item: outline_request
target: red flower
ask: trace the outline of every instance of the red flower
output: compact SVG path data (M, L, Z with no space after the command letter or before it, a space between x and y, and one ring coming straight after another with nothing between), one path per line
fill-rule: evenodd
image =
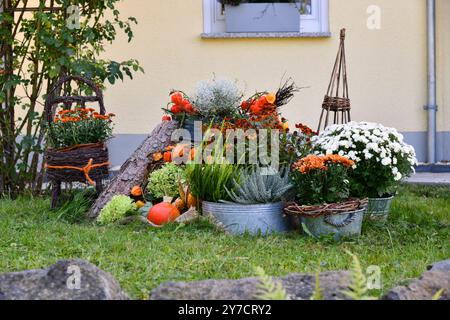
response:
M174 114L178 114L182 112L183 111L179 105L174 105L173 107L172 105L171 112Z
M250 105L249 101L243 101L241 105L242 110L247 111L248 111L249 107L250 109Z
M179 92L174 93L171 97L171 101L176 105L182 105L183 103L184 97L183 99L183 94Z
M187 113L191 114L195 112L195 111L191 103L188 102L185 106L184 104L184 109Z
M172 120L170 116L168 115L164 115L162 119L162 121L171 121Z

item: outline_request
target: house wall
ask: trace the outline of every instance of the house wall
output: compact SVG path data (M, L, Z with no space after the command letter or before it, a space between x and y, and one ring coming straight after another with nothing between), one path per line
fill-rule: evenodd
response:
M202 0L134 0L123 2L120 7L123 16L135 16L140 23L135 29L135 39L129 44L124 36L108 48L108 57L118 59L137 58L145 69L145 74L137 75L134 81L128 80L111 88L105 93L108 110L117 114L116 138L112 143L113 162L120 164L162 118L161 108L167 105L169 91L174 88L191 92L198 80L211 78L215 75L239 80L242 87L250 94L258 89L276 90L283 76L292 77L299 86L306 87L283 111L292 124L301 122L317 128L322 103L339 43L339 28L347 27L347 54L350 90L353 109L353 119L378 122L398 128L417 149L420 160L424 161L426 154L426 112L423 108L427 101L426 38L426 0L330 0L330 38L305 39L203 39L199 36L203 31ZM443 146L450 141L450 91L448 87L450 68L448 56L450 52L450 41L448 37L450 4L448 0L438 0L439 62L439 160L450 160L450 149ZM367 7L375 4L381 7L381 30L371 30L367 28Z

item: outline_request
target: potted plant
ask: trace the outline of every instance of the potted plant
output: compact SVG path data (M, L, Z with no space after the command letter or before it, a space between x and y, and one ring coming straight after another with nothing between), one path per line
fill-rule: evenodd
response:
M417 163L414 148L403 141L403 137L396 129L385 127L379 124L363 122L359 123L353 122L347 124L331 126L314 139L314 147L317 151L329 154L336 153L347 157L355 162L355 166L349 177L351 184L351 192L354 197L369 197L367 215L372 218L383 221L387 219L394 196L399 185L402 180L414 173L414 167Z
M236 165L226 164L209 164L205 165L192 165L191 170L187 169L187 173L192 193L203 200L202 204L203 214L207 216L211 216L230 233L240 235L247 232L253 235L261 234L266 235L276 232L287 232L292 229L290 220L283 215L283 198L292 187L289 181L288 171L274 172L270 175L263 175L263 169L257 166L242 168Z
M305 0L279 0L275 1L265 0L220 0L225 8L226 31L231 33L248 32L299 32L300 28L300 12L301 10L300 3Z
M300 217L302 224L307 232L317 237L329 235L333 235L337 238L344 236L359 236L361 232L365 204L365 200L349 199L350 191L350 184L348 180L348 174L355 162L338 155L320 156L314 155L310 155L298 161L292 168L292 179L296 188L297 193L296 202L290 203L284 211L288 214Z
M183 91L171 91L171 100L167 108L163 109L166 113L172 115L173 119L179 122L181 127L189 131L191 135L192 141L199 143L203 141L203 125L208 125L213 124L220 127L225 119L233 119L237 117L239 112L240 102L243 96L235 81L224 79L214 79L210 81L206 80L202 81L197 84L195 92L190 99ZM166 116L162 119L170 120Z

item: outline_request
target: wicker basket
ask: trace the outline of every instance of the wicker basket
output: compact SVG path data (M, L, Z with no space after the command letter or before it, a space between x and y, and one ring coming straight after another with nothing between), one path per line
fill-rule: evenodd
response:
M45 159L48 168L47 171L47 178L52 181L71 182L89 182L89 179L93 181L101 181L108 178L109 175L108 166L94 167L99 164L103 164L108 162L108 150L103 143L80 146L70 149L55 150L51 149L46 152ZM63 167L63 166L83 169L86 168L85 171L74 169L53 169L53 167ZM87 167L92 158L92 163L91 168Z
M109 177L109 172L108 168L109 162L108 150L103 142L95 144L81 145L69 148L56 150L52 149L47 150L44 157L47 170L46 174L47 178L52 184L52 208L56 207L58 199L61 192L61 183L86 182L96 186L97 192L101 192L103 188L102 181ZM100 108L99 112L102 116L106 114L106 110L104 106L102 92L92 81L76 76L63 76L52 89L49 94L45 104L45 109L47 121L50 125L53 121L57 108L62 106L64 110L69 110L75 106L86 107L86 103L98 103ZM94 96L59 96L59 94L64 88L64 86L68 87L73 80L81 86L87 86L94 92Z

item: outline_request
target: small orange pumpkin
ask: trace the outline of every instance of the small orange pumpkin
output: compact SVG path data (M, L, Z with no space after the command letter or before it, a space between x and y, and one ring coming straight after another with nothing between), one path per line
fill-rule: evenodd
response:
M173 205L169 203L164 202L154 206L150 209L147 219L152 223L156 225L161 226L174 221L180 216L180 211Z
M165 163L169 163L172 162L172 153L171 151L167 151L166 153L165 151L163 158L164 156L164 161Z
M143 195L143 191L141 187L140 186L137 186L133 187L131 191L131 195L134 197L141 197Z

